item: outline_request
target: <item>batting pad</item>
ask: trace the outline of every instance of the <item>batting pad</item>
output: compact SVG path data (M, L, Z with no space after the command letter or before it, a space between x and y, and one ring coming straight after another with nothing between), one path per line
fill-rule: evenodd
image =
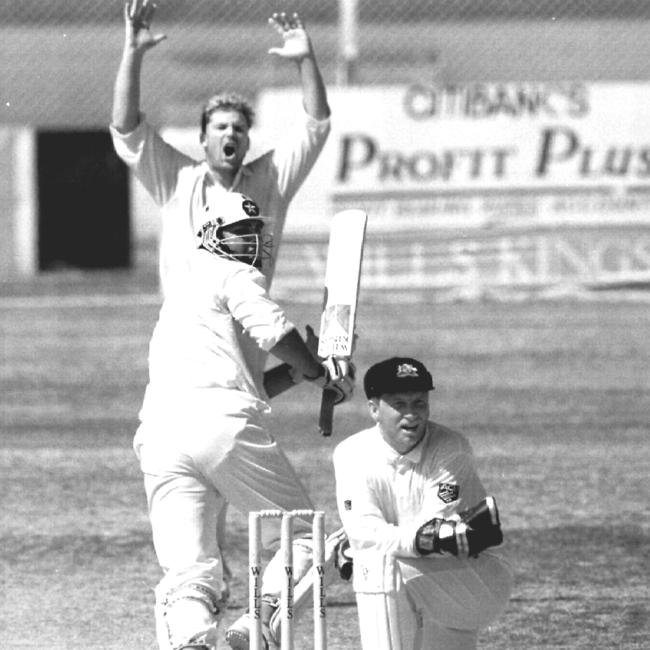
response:
M294 544L295 558L298 553L308 551L304 558L303 569L295 573L296 583L294 593L294 618L299 619L303 614L306 608L311 602L314 575L311 570L312 562L310 547L305 547L305 540L295 540ZM339 577L338 570L335 565L335 554L337 545L345 538L345 531L341 528L328 536L325 542L325 562L324 585L326 587L334 583ZM274 638L279 639L281 634L281 608L277 608L270 620L269 627Z

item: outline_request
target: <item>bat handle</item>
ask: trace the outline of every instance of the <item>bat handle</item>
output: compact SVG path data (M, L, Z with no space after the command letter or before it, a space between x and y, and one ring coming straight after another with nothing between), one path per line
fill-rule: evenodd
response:
M336 391L329 389L324 389L322 392L319 420L319 430L322 435L326 437L332 435L333 421L333 416L334 406L337 395Z

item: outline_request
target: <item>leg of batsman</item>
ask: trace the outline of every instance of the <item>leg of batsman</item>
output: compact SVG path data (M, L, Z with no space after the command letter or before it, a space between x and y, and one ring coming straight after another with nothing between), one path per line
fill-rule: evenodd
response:
M286 580L285 566L282 549L276 552L265 569L262 584L261 618L264 636L267 643L279 645L281 638L281 615L280 598L283 584ZM313 602L312 540L304 537L293 540L293 556L295 585L293 603L293 618L296 622ZM341 576L336 562L337 552L341 544L347 539L342 528L327 537L325 543L325 570L323 576L324 587L330 585ZM248 650L251 624L250 615L246 613L233 623L226 633L226 639L232 650Z
M311 540L303 539L294 541L294 562L295 570L294 575L296 583L294 590L294 618L298 619L312 603L314 574L311 570L312 564L312 549ZM340 577L335 560L338 546L345 541L346 535L341 528L327 537L325 543L325 559L324 586L327 587ZM272 595L277 591L277 586L283 579L284 567L280 565L278 554L276 554L267 567L264 577L263 588L264 598L277 601L277 596ZM276 639L280 639L281 617L280 608L276 605L271 612L269 623L271 635Z
M223 590L223 569L215 535L216 514L224 500L215 491L194 477L170 472L158 475L152 473L145 476L145 486L148 497L154 544L164 575L155 590L156 601L155 606L156 630L159 648L163 650L197 647L212 650L217 648L218 628L224 604L221 598ZM195 544L196 538L205 541L201 547Z
M226 525L228 509L228 503L224 500L223 505L220 510L217 517L217 528L216 533L218 546L221 551L223 582L223 587L221 595L221 601L226 602L229 600L232 577L232 572L227 562L223 552L226 542Z

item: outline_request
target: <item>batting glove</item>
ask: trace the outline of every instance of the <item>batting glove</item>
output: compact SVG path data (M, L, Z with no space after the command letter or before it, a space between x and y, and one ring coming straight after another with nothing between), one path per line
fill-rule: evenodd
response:
M321 363L325 370L325 381L322 389L335 391L336 395L335 404L339 404L351 399L354 389L356 369L352 362L344 358L332 356L325 358Z
M352 396L354 388L356 368L352 362L345 358L330 356L321 361L322 372L316 377L309 377L305 375L304 378L314 383L323 389L332 391L336 394L335 405L349 400Z
M449 520L435 518L427 522L417 530L415 541L415 549L422 555L428 555L433 553L444 554L466 557L475 557L486 548L502 544L503 538L496 503L493 497L488 496L481 502L472 508L459 513L458 519Z

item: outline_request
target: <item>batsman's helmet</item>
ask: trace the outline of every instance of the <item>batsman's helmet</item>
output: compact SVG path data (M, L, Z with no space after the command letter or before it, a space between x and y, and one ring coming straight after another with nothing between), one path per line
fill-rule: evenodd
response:
M270 256L271 244L271 237L262 233L264 218L260 216L260 209L252 199L242 194L234 192L220 194L218 201L206 207L206 213L212 217L203 225L197 234L198 247L220 256L249 264L258 268L262 266L262 260Z

